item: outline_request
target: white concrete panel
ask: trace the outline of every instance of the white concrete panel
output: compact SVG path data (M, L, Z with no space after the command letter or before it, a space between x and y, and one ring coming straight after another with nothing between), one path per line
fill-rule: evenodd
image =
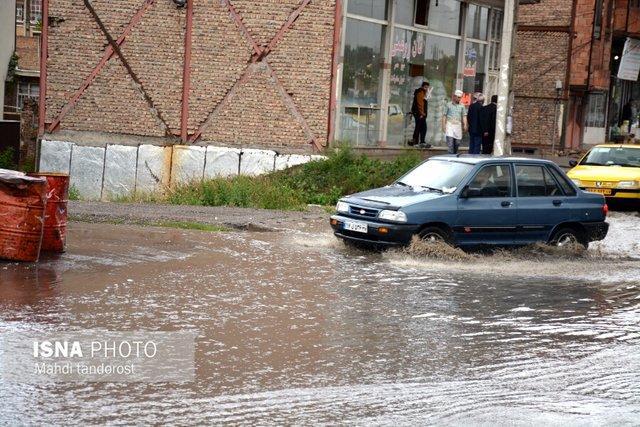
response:
M176 145L174 148L172 163L172 175L171 179L172 185L179 184L183 184L195 181L202 181L204 173L206 147L198 146L188 146Z
M170 164L171 154L171 147L165 147L150 145L140 145L138 148L138 159L136 171L136 194L149 194L161 191L165 188L164 184L168 182L168 172Z
M207 148L204 178L228 177L238 175L240 160L240 149L222 147L208 146Z
M102 198L106 200L112 200L121 197L133 195L135 189L136 175L137 155L138 147L118 145L108 145L106 150L104 179L103 183Z
M323 161L327 159L327 157L322 155L312 155L311 157L311 161Z
M308 155L290 154L276 156L275 161L275 170L281 170L289 168L295 166L310 162L312 157Z
M71 187L75 189L81 199L90 200L99 200L101 195L103 176L105 148L95 147L75 146L72 151L70 177L70 181Z
M276 152L271 150L247 149L243 149L242 152L240 164L240 174L243 175L255 176L274 171Z
M64 141L59 141L41 140L39 172L43 172L64 173L68 174L70 170L70 164L72 147L74 144Z

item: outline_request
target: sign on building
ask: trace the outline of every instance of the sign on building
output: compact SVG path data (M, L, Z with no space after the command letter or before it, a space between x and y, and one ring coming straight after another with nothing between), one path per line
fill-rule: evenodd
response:
M619 67L618 72L618 78L621 79L633 81L637 81L640 70L640 39L627 38L625 44Z

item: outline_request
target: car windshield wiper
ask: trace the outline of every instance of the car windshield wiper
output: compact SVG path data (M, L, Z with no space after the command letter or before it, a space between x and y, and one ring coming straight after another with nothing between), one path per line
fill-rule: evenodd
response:
M396 181L396 184L407 187L408 185L409 187L409 185L401 181Z
M585 162L581 163L581 165L585 165L602 166L606 166L605 164L593 162Z
M626 167L638 167L638 165L636 165L625 163L616 163L613 165L617 166Z
M436 191L442 193L444 193L445 192L441 189L422 185L419 187L425 188L431 191Z

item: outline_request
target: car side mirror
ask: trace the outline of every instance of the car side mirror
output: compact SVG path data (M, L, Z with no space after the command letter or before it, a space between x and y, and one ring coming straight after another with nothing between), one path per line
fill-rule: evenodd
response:
M461 199L465 199L469 198L469 187L467 186L465 186L462 190L459 196Z
M577 160L571 159L569 162L570 167L574 167L577 166L578 163Z

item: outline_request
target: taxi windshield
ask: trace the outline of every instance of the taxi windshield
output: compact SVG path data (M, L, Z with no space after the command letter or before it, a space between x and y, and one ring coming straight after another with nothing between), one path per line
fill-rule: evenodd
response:
M614 147L595 147L581 160L580 165L610 166L635 167L640 167L640 148Z

